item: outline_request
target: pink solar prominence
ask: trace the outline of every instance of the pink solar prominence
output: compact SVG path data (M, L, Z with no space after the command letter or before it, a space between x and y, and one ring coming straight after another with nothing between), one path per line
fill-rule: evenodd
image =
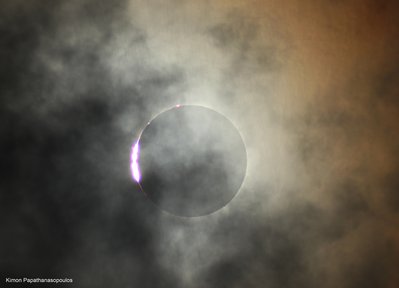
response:
M130 166L132 174L133 179L137 182L139 183L141 178L141 174L139 170L139 166L138 162L139 156L139 141L137 141L133 147L131 155L131 162Z

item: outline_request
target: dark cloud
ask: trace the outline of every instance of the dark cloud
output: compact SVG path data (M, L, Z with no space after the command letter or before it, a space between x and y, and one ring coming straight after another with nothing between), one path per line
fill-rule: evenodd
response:
M208 29L209 36L213 39L215 45L221 49L226 53L228 51L233 54L232 67L229 69L238 73L242 70L253 69L255 73L264 73L273 72L281 67L282 55L285 51L278 46L283 44L277 42L281 36L279 31L274 30L265 32L259 19L253 19L241 12L233 11L226 16L223 22L216 24ZM265 33L269 33L270 39L265 43L262 42L262 37L265 37ZM266 14L262 20L268 19L270 26L273 21L272 17Z
M399 193L397 192L399 187L399 182L397 177L397 173L399 170L399 168L396 168L390 173L385 176L383 180L383 185L385 193L385 200L387 204L388 207L395 213L399 213Z
M2 21L3 40L1 51L4 60L1 73L2 109L2 150L1 219L3 230L1 240L1 273L7 277L72 277L79 287L102 287L128 285L139 282L141 287L176 286L173 279L164 273L156 261L151 220L159 213L131 181L125 160L130 151L133 134L148 119L143 116L144 100L162 94L167 87L182 80L178 73L162 73L149 68L145 77L134 79L127 85L117 85L111 81L112 76L104 63L103 48L112 44L115 30L123 20L124 3L97 3L90 1L80 4L72 2L55 4L37 1L29 4L19 3L6 7ZM120 127L119 116L125 113L132 113L136 122L127 127ZM136 30L132 28L132 46L141 46L144 40ZM72 35L67 35L67 29L73 29Z

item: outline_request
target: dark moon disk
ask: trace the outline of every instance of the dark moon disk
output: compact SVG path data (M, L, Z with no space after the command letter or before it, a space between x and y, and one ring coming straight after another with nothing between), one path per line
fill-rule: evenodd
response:
M140 150L138 164L141 175L140 184L141 188L156 205L162 209L175 215L189 217L206 215L216 211L228 204L239 190L245 177L247 161L245 145L240 134L235 126L225 117L216 111L200 106L184 105L172 108L156 116L142 131L139 141Z

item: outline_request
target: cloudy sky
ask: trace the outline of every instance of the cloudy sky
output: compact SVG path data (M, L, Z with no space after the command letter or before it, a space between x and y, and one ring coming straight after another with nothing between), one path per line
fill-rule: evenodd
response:
M399 7L396 0L346 0L332 1L300 0L126 1L43 1L1 0L0 5L0 145L1 149L0 216L0 272L3 277L41 277L74 278L73 287L230 287L381 287L394 288L399 282L399 132ZM132 180L129 168L130 147L147 122L160 112L179 103L204 105L221 113L230 119L240 131L247 148L247 173L240 191L230 204L208 216L192 218L177 217L163 212L152 204Z

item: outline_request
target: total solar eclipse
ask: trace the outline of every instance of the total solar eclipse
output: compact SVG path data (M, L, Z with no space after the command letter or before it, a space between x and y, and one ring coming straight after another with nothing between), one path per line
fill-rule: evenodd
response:
M202 106L190 105L178 105L159 114L146 125L133 145L131 156L131 168L132 176L139 185L142 191L161 209L175 215L187 217L203 216L214 212L225 206L232 200L239 190L245 177L247 162L245 145L239 132L229 119L214 110Z

